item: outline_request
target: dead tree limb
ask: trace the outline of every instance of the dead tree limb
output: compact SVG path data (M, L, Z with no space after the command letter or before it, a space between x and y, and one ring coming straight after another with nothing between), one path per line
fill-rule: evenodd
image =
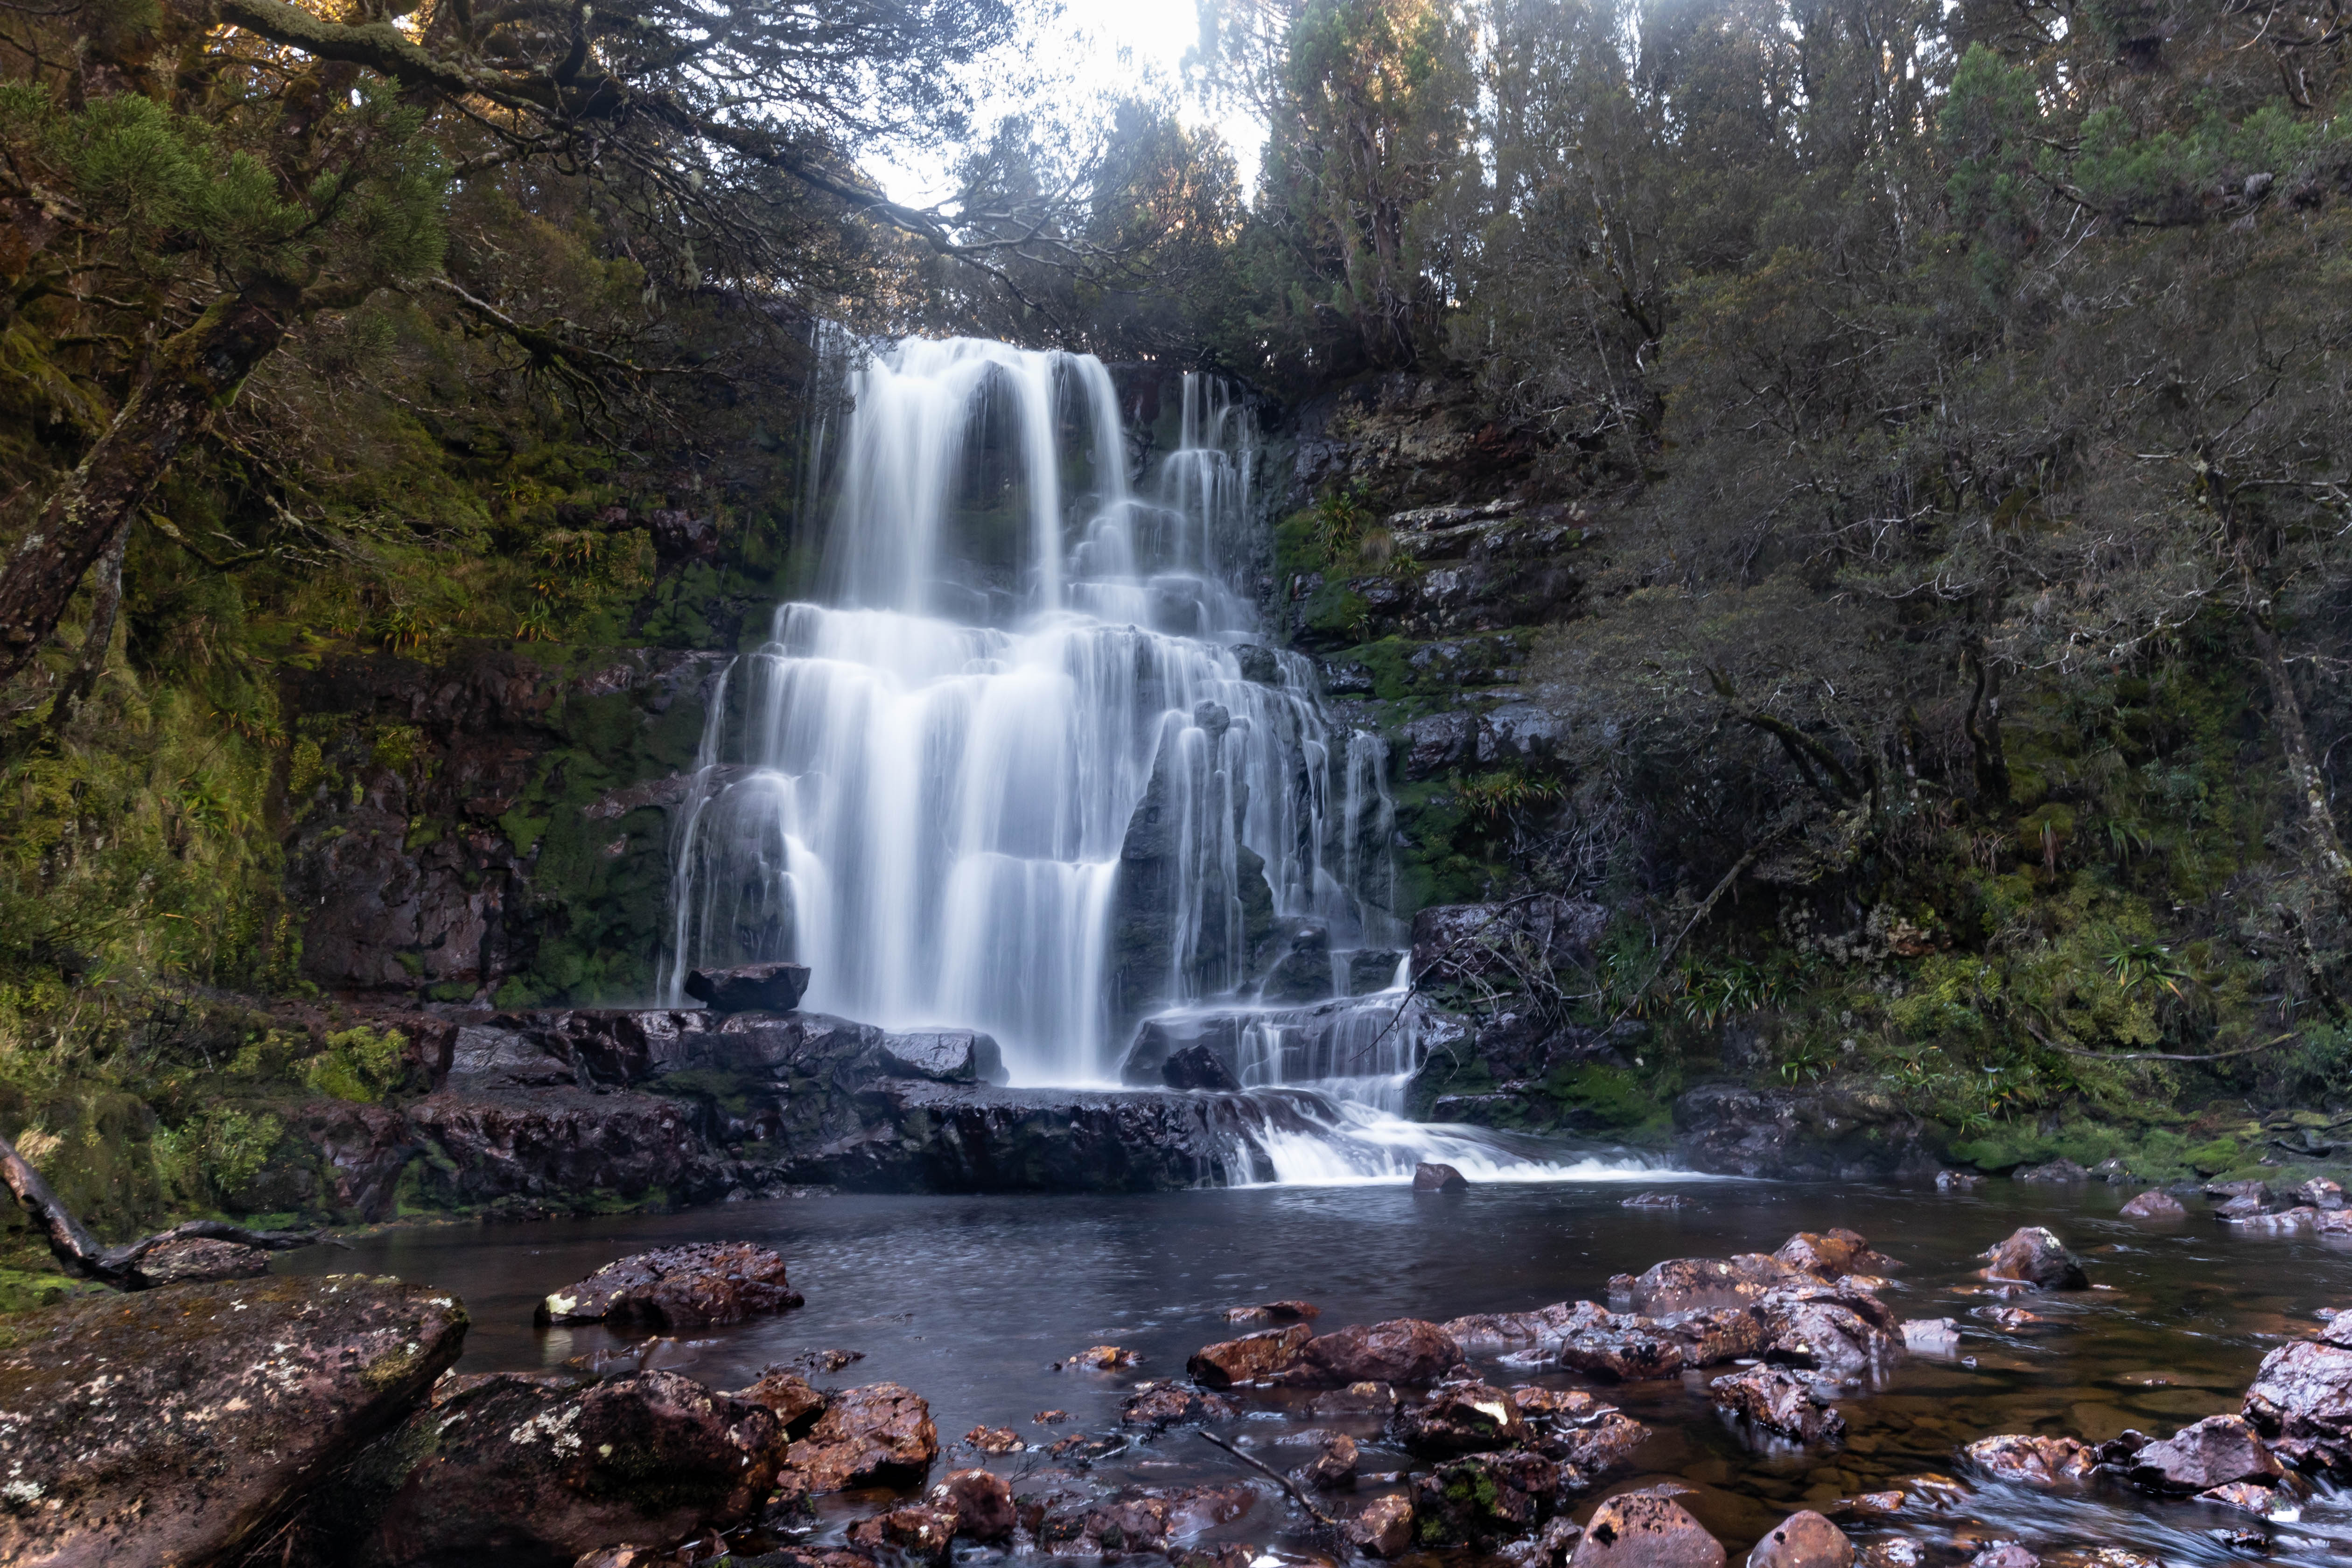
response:
M0 1179L47 1237L53 1256L70 1273L127 1290L145 1289L151 1283L139 1266L157 1247L182 1239L215 1239L265 1250L290 1250L327 1241L322 1231L256 1231L217 1220L193 1220L119 1247L102 1248L11 1141L0 1136Z
M1233 1444L1205 1430L1199 1430L1198 1435L1245 1464L1270 1478L1303 1507L1310 1516L1324 1526L1337 1528L1339 1521L1321 1509L1304 1489L1292 1479L1271 1467L1244 1452Z

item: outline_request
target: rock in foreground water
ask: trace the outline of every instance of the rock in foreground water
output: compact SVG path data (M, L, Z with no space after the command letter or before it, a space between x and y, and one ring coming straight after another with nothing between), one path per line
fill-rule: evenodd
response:
M2274 1451L2300 1468L2352 1475L2352 1318L2338 1317L2319 1337L2284 1345L2266 1355L2244 1399L2243 1415Z
M2137 1194L2122 1206L2120 1213L2124 1217L2149 1219L2171 1219L2185 1218L2187 1209L2171 1194L2153 1189Z
M1851 1568L1856 1554L1851 1541L1829 1520L1818 1512L1805 1510L1792 1514L1758 1542L1747 1560L1747 1568Z
M205 1563L225 1557L341 1460L411 1411L459 1352L467 1319L452 1297L388 1279L331 1276L181 1286L165 1291L87 1297L0 1322L0 1428L8 1437L7 1509L0 1511L0 1562Z
M2131 1459L2127 1475L2135 1484L2158 1492L2192 1493L2242 1481L2270 1483L2284 1479L2284 1470L2247 1420L2239 1415L2220 1415L2194 1423L2167 1440L2145 1445Z
M2071 1436L2046 1436L2028 1435L2000 1435L1979 1439L1967 1445L1964 1452L1970 1461L1997 1479L2042 1485L2079 1482L2087 1477L2100 1461L2099 1450Z
M1352 1325L1307 1341L1286 1381L1339 1388L1363 1381L1413 1385L1432 1384L1462 1361L1460 1346L1436 1324L1419 1320L1399 1319L1370 1325Z
M1571 1561L1572 1568L1722 1568L1727 1558L1724 1549L1696 1519L1670 1498L1648 1492L1634 1492L1608 1500L1592 1514Z
M1412 1503L1416 1538L1423 1547L1463 1545L1486 1548L1528 1534L1551 1515L1559 1483L1558 1464L1538 1453L1521 1451L1471 1455L1442 1464L1432 1472L1414 1478Z
M1469 1184L1459 1170L1449 1164L1424 1162L1416 1165L1412 1183L1412 1191L1440 1193L1466 1191Z
M740 1321L752 1315L800 1307L804 1299L787 1283L785 1263L776 1252L751 1243L704 1243L660 1249L620 1258L572 1286L545 1297L537 1312L539 1322L560 1324L603 1321L613 1327L660 1331Z
M1187 1371L1210 1388L1223 1389L1274 1376L1293 1367L1313 1333L1303 1321L1279 1329L1265 1331L1204 1346L1187 1360Z
M1714 1380L1709 1386L1717 1406L1752 1424L1759 1429L1801 1443L1816 1443L1839 1438L1845 1430L1844 1416L1820 1398L1809 1382L1780 1368L1759 1367Z
M1343 1525L1343 1533L1350 1542L1366 1554L1379 1559L1399 1556L1412 1546L1414 1537L1414 1518L1411 1503L1402 1495L1378 1497Z
M2087 1287L2087 1278L2079 1261L2069 1253L2062 1240L2045 1227L2031 1226L2018 1229L1983 1255L1987 1260L1986 1278L2018 1282L2046 1289L2080 1289Z
M786 1467L805 1475L810 1493L833 1493L860 1483L907 1484L920 1480L939 1453L937 1432L926 1402L913 1392L891 1382L849 1389L828 1396L825 1410L803 1439L792 1443Z
M673 1373L651 1370L601 1383L572 1375L498 1373L449 1380L432 1404L370 1448L312 1507L304 1527L309 1542L333 1543L362 1568L403 1568L417 1563L491 1560L526 1566L561 1563L614 1542L675 1542L705 1528L735 1523L752 1512L775 1479L780 1428L775 1414Z

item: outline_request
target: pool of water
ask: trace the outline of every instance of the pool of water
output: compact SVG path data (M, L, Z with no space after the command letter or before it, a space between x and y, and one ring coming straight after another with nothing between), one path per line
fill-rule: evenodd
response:
M661 1348L656 1363L730 1388L770 1363L830 1349L863 1352L819 1385L897 1380L928 1397L945 1444L974 1426L1011 1426L1034 1442L1117 1429L1120 1398L1139 1378L1180 1375L1192 1350L1231 1335L1223 1308L1287 1297L1318 1303L1321 1328L1406 1315L1435 1319L1604 1296L1607 1278L1668 1258L1772 1249L1795 1230L1849 1226L1907 1265L1888 1299L1900 1316L1959 1319L1964 1362L1900 1355L1881 1380L1838 1401L1850 1426L1842 1444L1811 1450L1751 1443L1714 1414L1701 1375L1608 1390L1605 1396L1655 1429L1651 1442L1591 1496L1674 1479L1696 1489L1682 1500L1738 1555L1784 1513L1936 1473L1961 1481L1956 1494L1916 1489L1902 1512L1849 1525L1859 1541L1903 1536L1945 1560L1986 1539L2024 1540L2036 1550L2123 1545L2173 1563L2249 1561L2213 1531L2253 1528L2270 1539L2268 1562L2317 1564L2352 1560L2352 1495L2316 1494L2293 1521L2267 1521L2195 1502L2158 1502L2119 1489L2057 1494L1989 1484L1962 1469L1959 1445L1995 1432L2064 1433L2101 1440L2132 1426L2161 1436L2201 1416L2233 1409L2266 1351L2313 1328L2317 1308L2352 1305L2352 1252L2310 1237L2240 1237L2205 1216L2154 1226L2116 1215L2125 1193L2098 1186L2055 1191L1997 1183L1967 1196L1890 1186L1696 1181L1676 1184L1695 1207L1629 1210L1623 1182L1550 1182L1430 1196L1392 1186L1277 1187L1124 1196L820 1196L726 1205L673 1215L396 1229L279 1259L281 1269L389 1273L457 1291L473 1316L464 1371L549 1367L619 1342L598 1329L534 1330L535 1300L625 1252L691 1240L756 1239L782 1252L805 1308ZM2021 1224L2047 1224L2085 1258L2095 1289L2028 1302L2047 1322L2008 1334L1972 1316L1975 1255ZM1196 1435L1178 1430L1101 1460L1089 1479L1103 1483L1229 1479L1246 1472ZM1276 1552L1305 1541L1303 1514L1271 1494L1223 1533ZM1263 1446L1306 1417L1269 1395L1228 1436ZM1132 1372L1056 1370L1074 1352L1108 1342L1137 1352ZM1528 1376L1481 1363L1491 1380L1574 1385L1571 1375ZM1367 1449L1366 1471L1412 1468L1408 1456ZM990 1461L1011 1474L1045 1462L1034 1453ZM1036 1425L1045 1410L1067 1411L1067 1425Z

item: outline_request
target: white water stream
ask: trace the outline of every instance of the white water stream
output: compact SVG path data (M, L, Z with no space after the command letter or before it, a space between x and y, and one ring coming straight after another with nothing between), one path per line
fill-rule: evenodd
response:
M781 605L766 644L731 668L712 704L697 793L680 836L665 996L677 1005L687 969L791 957L813 970L804 1006L898 1028L969 1026L994 1035L1016 1085L1112 1085L1138 1012L1252 1005L1251 910L1327 934L1337 993L1351 953L1396 946L1382 748L1369 732L1332 737L1308 661L1255 644L1252 599L1241 588L1256 518L1256 434L1246 411L1202 377L1184 375L1179 439L1139 488L1114 379L1099 360L974 340L912 340L850 356L841 427L816 433L831 469L821 603ZM1392 1179L1433 1158L1495 1180L1564 1173L1510 1154L1470 1130L1421 1127L1396 1114L1418 1055L1397 987L1314 1037L1380 1038L1372 1056L1286 1051L1278 1020L1250 1022L1240 1064L1245 1087L1311 1084L1309 1128L1269 1121L1259 1142L1280 1180ZM1140 961L1120 933L1157 932Z

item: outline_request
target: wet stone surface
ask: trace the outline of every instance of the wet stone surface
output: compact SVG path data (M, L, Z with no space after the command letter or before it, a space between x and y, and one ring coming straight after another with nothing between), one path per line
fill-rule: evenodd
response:
M1623 1207L1623 1197L1667 1185L1653 1172L1633 1184L1479 1184L1440 1205L1398 1186L1204 1192L1105 1199L823 1197L730 1205L723 1212L365 1237L336 1265L427 1280L463 1296L476 1323L460 1372L535 1371L600 1355L683 1373L747 1400L765 1372L777 1416L807 1433L796 1373L823 1393L895 1383L927 1400L939 1453L922 1467L917 1421L877 1424L898 1462L827 1491L782 1474L759 1544L809 1568L1059 1556L1231 1568L1271 1556L1303 1568L1365 1553L1533 1568L1617 1561L1654 1526L1682 1562L1737 1562L1807 1510L1832 1523L1864 1563L1951 1568L1991 1558L2075 1568L2266 1561L2307 1568L2352 1559L2352 1496L2266 1465L2259 1443L2290 1465L2352 1459L2352 1415L2331 1415L2335 1389L2352 1401L2352 1328L2330 1330L2321 1310L2352 1306L2352 1246L2321 1230L2252 1231L2216 1220L2217 1199L2185 1194L2186 1220L2155 1229L2119 1212L2133 1192L2074 1182L1913 1189L1674 1183L1688 1205ZM531 1329L537 1300L620 1256L657 1247L747 1237L778 1251L807 1307L645 1344L597 1324ZM1643 1309L1685 1361L1605 1374L1559 1352L1573 1336L1632 1332L1609 1287L1665 1260L1758 1258L1718 1306L1654 1298ZM1202 1348L1269 1328L1362 1347L1364 1356L1285 1359L1211 1390L1185 1370ZM1988 1250L2029 1228L2046 1228L2083 1268L2082 1289L1988 1277ZM1837 1543L1807 1522L1770 1562L1843 1562ZM1227 1318L1234 1304L1302 1300L1321 1309L1312 1321ZM1379 1358L1348 1331L1412 1321L1433 1330L1391 1331ZM1126 1365L1071 1361L1074 1345L1129 1352ZM823 1370L828 1347L863 1351L853 1369ZM1753 1398L1719 1399L1715 1379L1740 1378Z

